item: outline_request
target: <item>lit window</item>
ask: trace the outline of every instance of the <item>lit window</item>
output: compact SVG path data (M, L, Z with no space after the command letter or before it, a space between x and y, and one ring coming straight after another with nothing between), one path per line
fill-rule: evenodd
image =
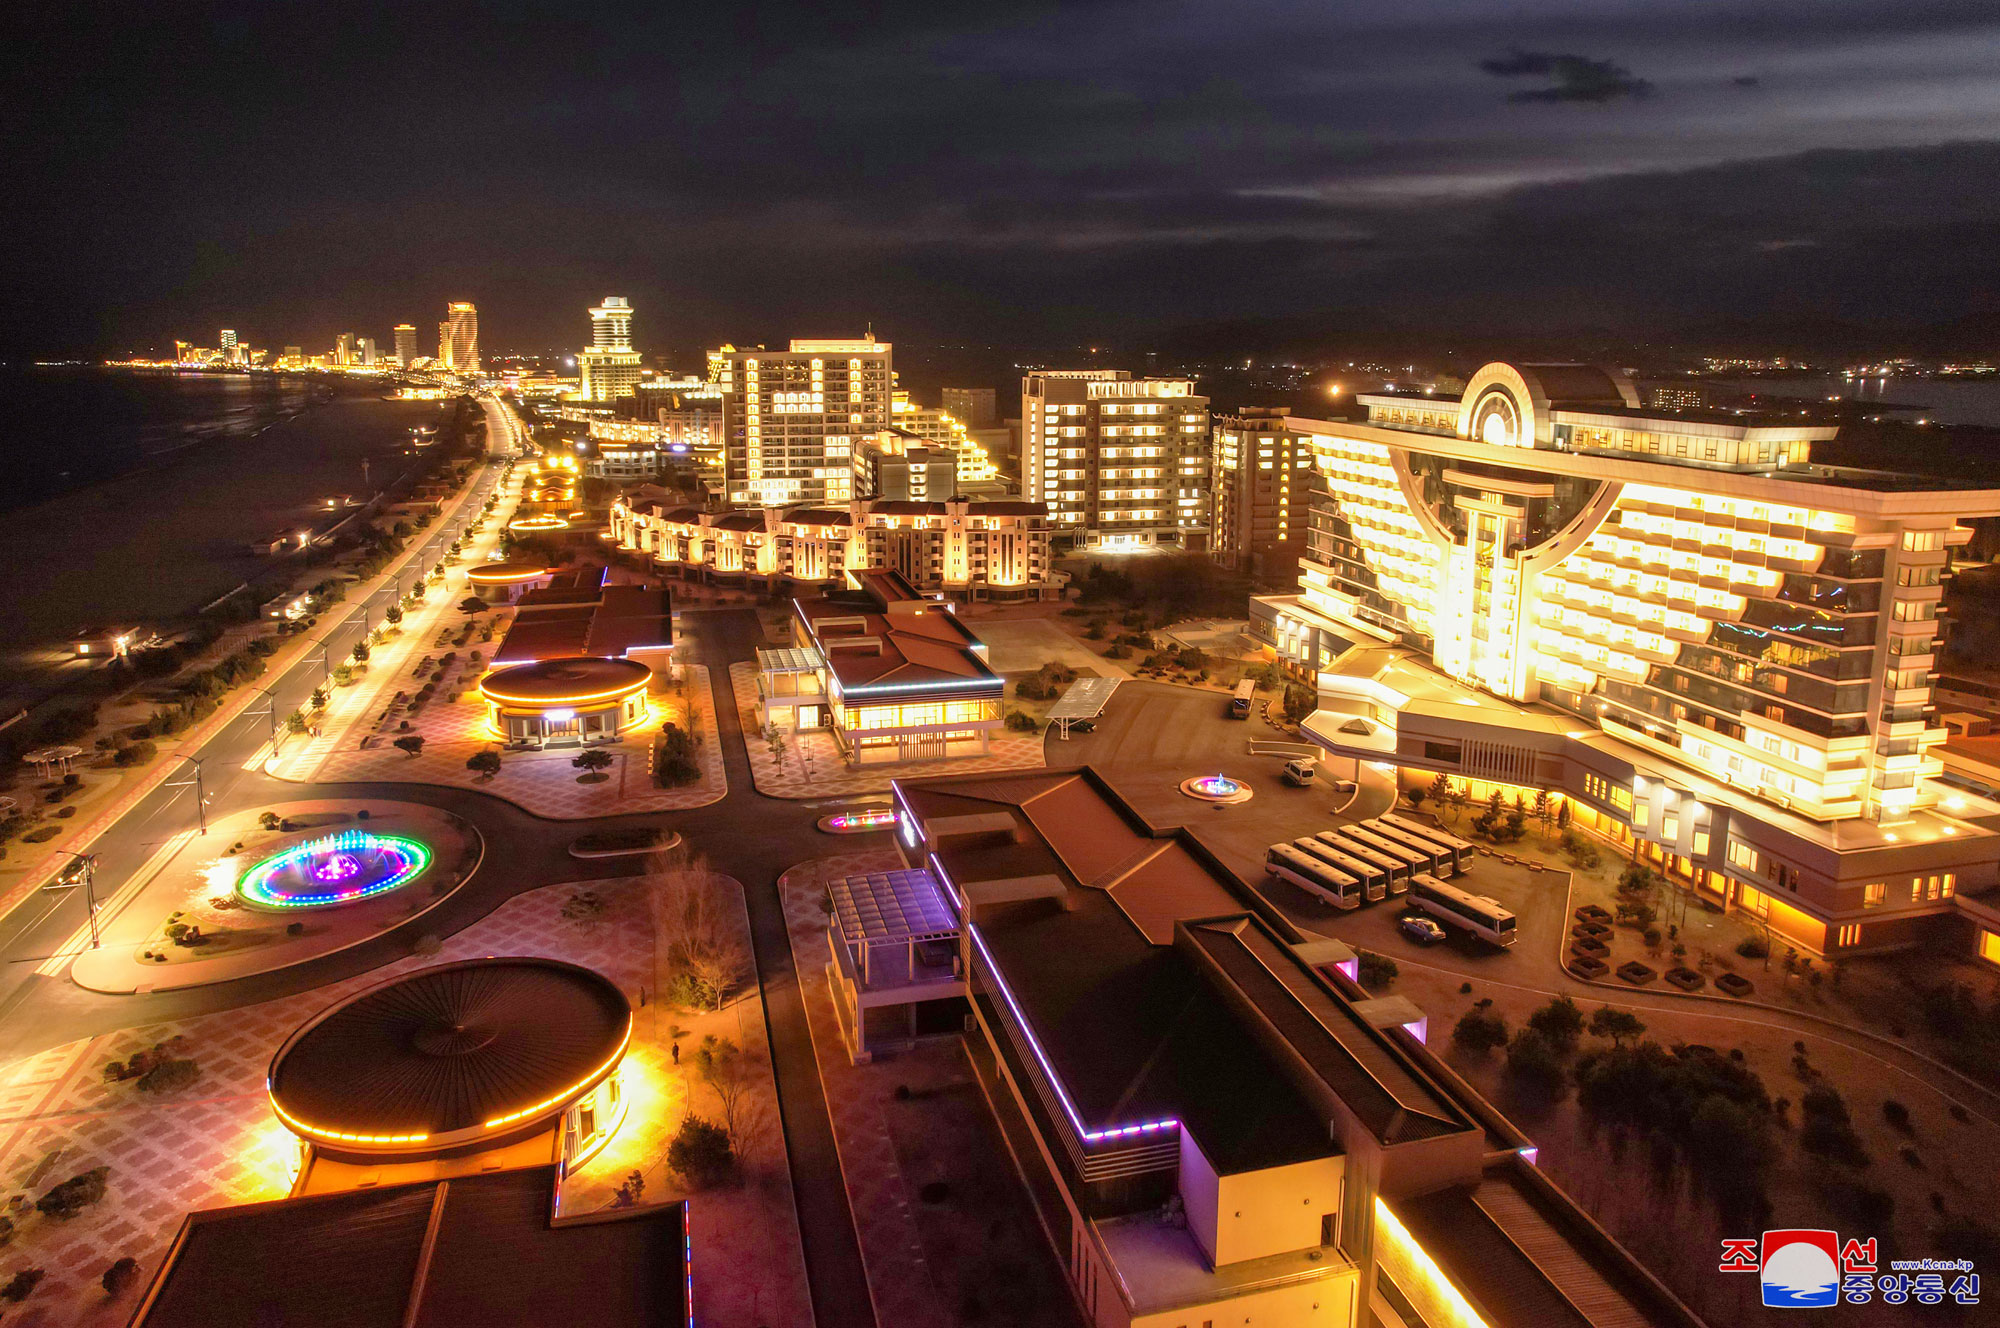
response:
M1870 883L1864 886L1863 901L1864 907L1873 907L1882 904L1886 898L1886 883Z

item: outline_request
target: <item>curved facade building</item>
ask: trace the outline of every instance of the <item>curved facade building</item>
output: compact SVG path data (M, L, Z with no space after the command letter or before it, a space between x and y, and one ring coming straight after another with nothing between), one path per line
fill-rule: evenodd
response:
M1811 448L1838 428L1784 417L1642 408L1629 379L1594 366L1490 364L1474 374L1461 397L1365 395L1366 424L1288 418L1286 426L1309 435L1316 483L1298 594L1256 603L1259 627L1289 662L1319 678L1322 714L1305 727L1329 751L1492 784L1568 792L1582 818L1728 905L1755 908L1794 941L1823 952L1910 943L1919 929L1911 916L1949 914L1956 889L1993 881L1992 838L1957 818L1932 750L1946 737L1931 699L1939 607L1951 549L1971 536L1961 519L2000 513L2000 493L1907 476L1813 464ZM1365 735L1340 727L1360 715Z
M646 695L653 671L636 660L590 656L563 656L499 669L487 675L479 686L488 706L491 727L504 743L540 746L566 742L610 742L648 717Z

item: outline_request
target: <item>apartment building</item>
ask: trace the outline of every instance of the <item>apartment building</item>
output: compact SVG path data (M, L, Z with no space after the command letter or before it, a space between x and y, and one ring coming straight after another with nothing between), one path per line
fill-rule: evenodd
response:
M947 499L958 493L958 456L949 448L933 444L899 428L891 428L858 445L855 467L861 493L869 497L897 500Z
M1060 595L1063 576L1054 571L1046 509L1040 504L1008 500L953 499L942 501L861 500L817 507L750 509L719 513L666 503L637 493L622 495L610 507L609 534L619 547L645 556L655 566L682 576L794 593L844 587L852 570L884 565L907 578L920 593L974 601L1048 598Z
M970 425L947 409L923 407L912 400L907 392L897 390L892 399L894 430L946 451L953 457L955 468L954 491L976 495L1004 493L1008 486L1000 476L983 439L975 436ZM865 491L865 496L898 497L879 488ZM986 394L989 408L992 393Z
M1365 396L1366 423L1287 420L1308 437L1325 494L1314 499L1297 594L1252 601L1253 625L1283 658L1319 682L1320 708L1305 733L1338 756L1396 763L1416 783L1446 772L1476 786L1547 788L1567 797L1578 819L1723 907L1749 911L1794 945L1827 956L1973 937L1984 905L1959 898L1994 886L2000 841L1986 826L2000 807L1938 784L1944 736L1933 693L1938 608L1952 550L1970 537L1960 520L2000 514L2000 494L1922 478L1814 464L1811 450L1838 426L1780 417L1643 408L1629 379L1591 366L1491 364L1478 371L1460 398Z
M1247 1323L1278 1328L1588 1328L1699 1328L1700 1321L1538 1170L1533 1143L1426 1048L1424 1014L1404 997L1371 998L1353 981L1356 954L1342 943L1303 935L1186 829L1154 827L1097 771L1089 768L894 780L901 872L893 875L893 918L837 917L842 944L866 951L861 966L834 956L856 1041L898 1031L894 1001L947 1003L960 991L971 1014L965 1049L1085 1320L1099 1328L1180 1328ZM890 893L879 883L849 878L832 891L836 904ZM903 1023L911 1033L944 1026L936 1019Z
M1212 554L1218 562L1268 583L1287 585L1297 580L1299 559L1305 550L1309 494L1315 482L1312 448L1307 434L1286 424L1287 410L1267 408L1247 408L1213 420Z
M869 338L834 340L794 339L786 351L724 347L708 354L708 377L727 400L728 422L724 450L724 491L729 502L758 507L841 502L857 497L854 473L856 447L892 424L892 344Z
M607 403L631 396L644 373L642 358L633 348L631 330L634 311L627 297L607 295L601 304L590 309L591 343L577 357L579 397L586 402Z
M1024 498L1046 503L1058 537L1071 547L1128 549L1164 545L1204 552L1209 547L1210 473L1208 400L1195 394L1192 380L1135 379L1123 370L1036 371L1023 378L1021 460Z

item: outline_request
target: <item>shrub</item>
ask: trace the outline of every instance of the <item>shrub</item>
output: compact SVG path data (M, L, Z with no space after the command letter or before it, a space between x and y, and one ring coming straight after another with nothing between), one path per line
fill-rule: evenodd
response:
M1524 1028L1516 1033L1507 1046L1506 1067L1509 1076L1520 1086L1550 1101L1559 1100L1566 1090L1566 1077L1559 1050L1545 1035L1532 1028Z
M1608 1006L1604 1006L1593 1012L1589 1021L1588 1030L1592 1035L1611 1039L1615 1045L1622 1046L1626 1038L1637 1038L1645 1033L1645 1025L1635 1014Z
M1882 1110L1886 1122L1895 1130L1906 1135L1913 1133L1908 1107L1899 1101L1891 1099L1883 1101Z
M695 1189L707 1188L726 1180L733 1168L735 1159L732 1145L724 1128L691 1113L683 1121L670 1143L667 1152L667 1166Z
M1807 1088L1800 1102L1802 1117L1799 1144L1808 1151L1826 1158L1858 1167L1868 1165L1870 1160L1853 1128L1847 1107L1839 1092L1830 1085L1820 1080Z
M100 1166L76 1175L52 1188L37 1201L35 1208L46 1216L62 1221L72 1220L86 1208L99 1202L104 1198L109 1170L108 1166Z
M157 746L149 739L141 739L118 749L114 755L114 764L121 767L128 767L150 763L157 754Z
M1573 829L1564 829L1560 841L1561 849L1572 865L1581 870L1588 870L1596 867L1601 860L1601 853L1589 837Z
M1462 1016L1453 1029L1452 1038L1454 1044L1470 1052L1484 1054L1506 1045L1509 1035L1505 1019L1482 1005Z
M294 921L286 925L286 934L291 937L297 937L304 934L305 924L301 921Z
M1398 975L1399 969L1394 960L1382 954L1364 950L1358 952L1357 969L1360 983L1371 990L1388 987Z
M191 1085L200 1078L201 1072L198 1063L192 1059L166 1059L160 1061L138 1078L136 1086L140 1091L156 1093L173 1092Z
M0 1287L0 1298L13 1303L18 1303L26 1299L45 1276L45 1271L39 1267L18 1270L5 1285Z
M497 751L486 750L475 753L468 758L465 768L485 778L491 778L499 773L503 764L501 756Z
M580 752L572 761L572 766L589 774L593 774L607 769L613 764L614 759L611 753L601 748L591 748Z
M1005 722L1005 727L1010 730L1022 732L1036 732L1040 726L1039 721L1033 716L1021 711L1015 710L1008 712Z
M405 736L401 736L394 739L392 745L398 749L403 751L413 758L419 757L425 745L426 740L422 735L411 734Z
M1869 1231L1887 1230L1893 1218L1895 1205L1893 1196L1882 1188L1871 1185L1838 1171L1819 1168L1812 1174L1813 1185L1822 1201L1842 1219L1843 1225L1853 1225Z
M1737 944L1734 951L1741 957L1754 960L1766 959L1769 955L1769 946L1762 938L1753 936L1745 939Z
M1583 1032L1585 1024L1584 1016L1571 998L1565 995L1556 997L1529 1016L1527 1023L1528 1028L1542 1035L1560 1052L1566 1053L1574 1049Z

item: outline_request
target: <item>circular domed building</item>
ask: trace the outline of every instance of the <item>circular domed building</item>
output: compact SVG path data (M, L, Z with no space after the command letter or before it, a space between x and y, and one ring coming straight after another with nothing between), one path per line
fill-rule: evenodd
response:
M566 1166L592 1154L616 1131L624 1106L618 1073L632 1031L632 1006L614 983L587 968L542 958L487 958L434 966L369 988L315 1016L286 1040L273 1058L268 1077L269 1097L280 1120L314 1152L342 1163L381 1164L481 1153L553 1131Z
M539 561L512 560L480 563L469 567L466 574L468 585L484 599L510 602L524 592L545 584L552 570Z
M648 666L636 660L590 656L563 656L499 669L485 677L480 685L494 733L507 744L541 745L611 741L647 717L646 693L653 673Z

